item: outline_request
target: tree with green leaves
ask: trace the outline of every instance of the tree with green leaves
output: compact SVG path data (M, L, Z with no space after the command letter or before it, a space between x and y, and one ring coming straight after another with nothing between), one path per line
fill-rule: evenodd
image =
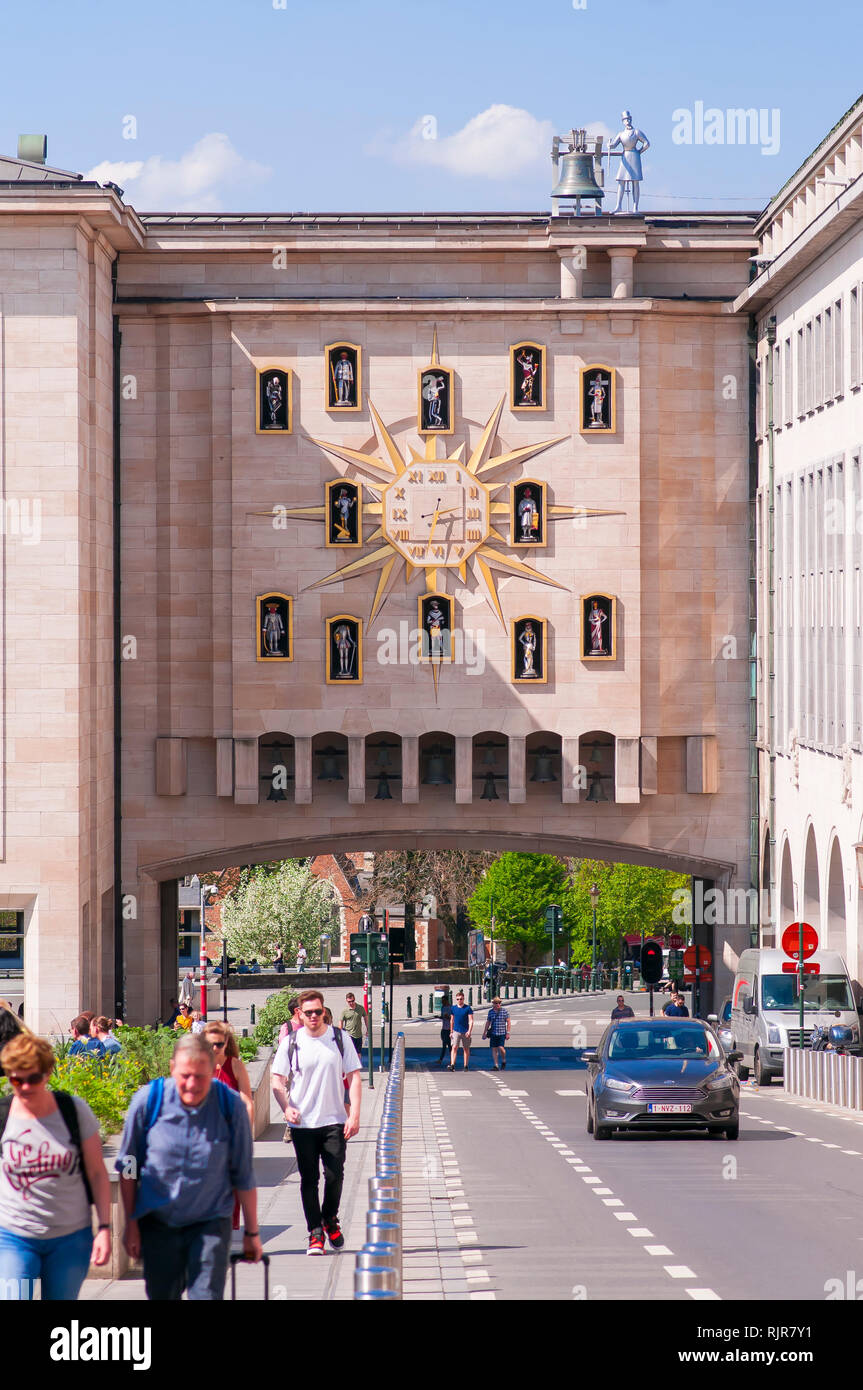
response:
M567 866L555 856L517 852L506 852L490 866L467 903L469 914L475 926L490 934L492 915L495 919L494 940L520 946L527 964L541 961L551 948L551 940L546 931L545 909L554 903L563 907L568 885Z
M328 881L316 878L311 872L306 861L285 860L278 863L252 866L242 870L236 886L221 902L222 929L232 956L249 961L270 962L276 947L280 946L286 958L292 959L301 943L314 957L320 934L338 934L338 910L332 886Z
M661 938L673 927L674 891L689 886L690 877L653 867L593 860L571 860L569 886L563 906L565 924L571 931L572 958L577 961L591 959L593 909L589 889L594 882L598 885L596 938L598 959L614 963L620 958L623 935L643 933Z

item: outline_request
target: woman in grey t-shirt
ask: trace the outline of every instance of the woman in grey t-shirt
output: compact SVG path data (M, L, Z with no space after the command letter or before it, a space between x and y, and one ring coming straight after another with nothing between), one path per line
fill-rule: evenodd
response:
M0 1062L14 1093L0 1142L0 1298L32 1299L35 1279L40 1279L42 1300L76 1300L90 1262L101 1266L110 1260L110 1187L102 1155L97 1119L85 1101L73 1097L82 1147L79 1156L52 1092L46 1084L55 1060L50 1043L25 1032L2 1048ZM99 1230L93 1237L89 1202L81 1169L82 1159L98 1214Z

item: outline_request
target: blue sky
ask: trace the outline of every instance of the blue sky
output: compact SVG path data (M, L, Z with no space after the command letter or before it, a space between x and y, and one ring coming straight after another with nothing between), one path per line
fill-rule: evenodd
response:
M0 151L14 154L18 132L47 132L49 163L115 179L139 210L222 209L227 211L542 210L550 207L550 134L595 122L616 133L624 105L652 143L645 159L641 210L710 207L729 211L761 208L860 93L860 5L832 0L813 7L798 0L700 0L390 0L138 0L137 4L87 0L83 5L47 0L37 6L8 6L3 20L4 76L0 123ZM736 106L764 111L767 155L759 144L675 143L681 111L696 113L696 103L724 112Z

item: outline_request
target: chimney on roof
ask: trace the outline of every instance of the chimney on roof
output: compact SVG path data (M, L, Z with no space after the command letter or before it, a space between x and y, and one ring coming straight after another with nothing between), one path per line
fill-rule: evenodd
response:
M25 134L18 136L17 159L31 163L45 165L47 157L47 136L43 134Z

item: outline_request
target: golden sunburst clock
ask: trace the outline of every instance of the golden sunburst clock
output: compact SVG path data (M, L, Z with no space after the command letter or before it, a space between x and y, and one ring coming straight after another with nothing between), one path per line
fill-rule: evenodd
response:
M507 630L496 587L497 573L522 575L536 582L563 589L567 587L509 554L517 527L509 500L498 500L498 494L509 491L509 481L494 481L491 475L524 463L569 436L560 436L493 455L492 450L505 398L501 396L469 457L464 460L465 444L449 455L437 434L425 439L422 454L411 447L406 459L370 401L369 407L379 448L373 454L323 440L313 441L334 458L358 471L372 500L363 505L363 515L377 524L362 542L375 548L308 586L312 589L381 571L368 620L373 621L404 571L407 583L421 571L427 592L445 592L445 576L450 571L465 583L469 567L503 630ZM326 505L278 509L279 515L330 523ZM548 506L548 518L614 515L612 511L571 506ZM510 539L497 529L510 526Z

